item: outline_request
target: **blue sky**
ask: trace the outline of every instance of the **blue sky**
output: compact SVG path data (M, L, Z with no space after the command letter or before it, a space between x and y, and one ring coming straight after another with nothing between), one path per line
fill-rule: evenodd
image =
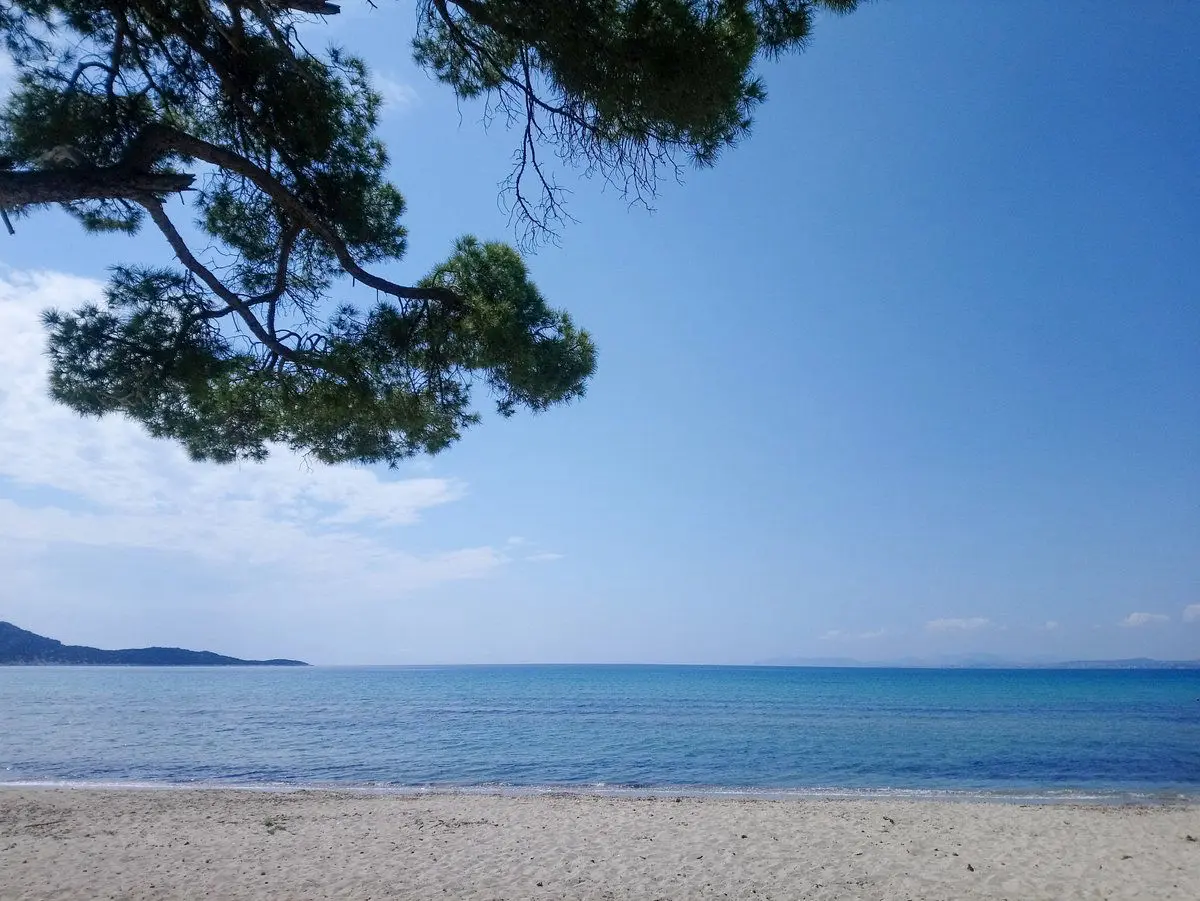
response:
M848 18L823 20L809 50L763 68L770 94L751 139L710 169L665 186L651 214L567 173L577 223L530 261L540 288L596 336L601 367L584 402L536 417L490 418L450 452L391 471L314 467L282 454L263 467L197 465L123 421L82 422L44 400L36 310L92 297L110 262L168 258L158 237L88 239L57 213L22 222L16 238L0 237L0 567L0 618L69 641L108 646L171 644L334 663L606 661L741 663L789 655L871 659L983 652L1022 657L1200 656L1200 118L1200 6L1191 3L981 2L872 3ZM516 139L413 68L407 52L410 6L351 2L322 30L368 58L390 100L383 127L409 207L410 255L393 272L416 279L463 233L512 238L497 196Z

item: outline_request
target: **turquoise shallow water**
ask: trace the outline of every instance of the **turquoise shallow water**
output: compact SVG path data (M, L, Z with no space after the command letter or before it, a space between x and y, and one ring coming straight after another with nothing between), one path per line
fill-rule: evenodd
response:
M343 785L399 789L481 787L831 793L978 793L1010 797L1200 797L1200 671L1007 671L615 666L252 669L0 667L0 782L193 783L241 785Z

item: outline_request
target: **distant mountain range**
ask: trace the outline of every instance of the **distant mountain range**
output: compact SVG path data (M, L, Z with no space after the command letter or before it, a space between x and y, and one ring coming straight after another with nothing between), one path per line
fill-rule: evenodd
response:
M302 661L286 659L256 660L244 660L207 651L196 651L178 648L155 647L134 649L106 650L83 646L65 645L60 642L20 628L8 622L0 621L0 665L50 665L54 664L95 665L190 666L309 666Z
M869 668L949 668L982 669L1178 669L1186 670L1200 669L1200 660L1179 661L1138 658L1099 660L1037 661L1007 659L996 655L981 654L925 658L909 657L886 661L865 661L843 657L783 657L760 661L759 665L782 666Z

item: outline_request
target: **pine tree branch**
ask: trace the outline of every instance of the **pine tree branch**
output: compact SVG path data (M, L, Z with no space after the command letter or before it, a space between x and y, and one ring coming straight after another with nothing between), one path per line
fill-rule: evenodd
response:
M281 9L286 9L318 15L335 15L340 13L341 9L340 5L320 0L269 0L269 5Z
M401 285L367 271L355 261L344 241L324 219L291 193L287 187L270 173L238 154L165 125L150 126L147 142L150 146L162 147L211 164L244 177L265 193L291 219L316 235L330 247L345 272L370 287L401 300L435 301L453 308L462 308L462 299L450 289L439 287L415 287Z
M19 208L23 206L95 200L128 199L144 195L162 196L190 189L195 176L185 173L164 173L147 171L122 164L110 167L83 167L41 170L0 171L0 207L7 209Z
M198 278L233 311L237 313L257 339L271 351L282 358L298 364L315 363L311 355L296 351L279 341L277 336L264 327L254 314L250 306L231 290L194 255L166 213L161 202L152 197L133 198L145 209L168 241L181 263Z

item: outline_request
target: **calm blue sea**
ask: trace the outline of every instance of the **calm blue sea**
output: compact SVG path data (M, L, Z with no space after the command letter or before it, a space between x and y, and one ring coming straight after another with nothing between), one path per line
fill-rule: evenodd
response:
M487 667L265 669L0 667L0 782L197 783L240 785L338 785L385 788L496 788L777 793L980 793L1005 797L1200 797L1200 671L996 671L624 666Z

